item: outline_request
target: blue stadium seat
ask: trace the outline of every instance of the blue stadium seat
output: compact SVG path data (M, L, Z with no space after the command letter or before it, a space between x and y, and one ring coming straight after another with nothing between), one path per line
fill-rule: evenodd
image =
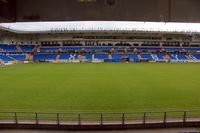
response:
M11 55L11 57L17 60L21 61L25 61L26 59L26 55Z
M137 54L112 54L112 58L115 59L120 59L124 56L126 56L132 59L136 58L137 56ZM136 56L135 57L135 55L136 55Z
M70 58L70 54L61 54L59 59L64 60L66 60Z
M70 58L70 54L61 54L59 59L62 60L68 60ZM76 54L72 56L75 56L75 59L79 58L78 57L78 55Z
M121 59L123 55L121 54L112 54L112 59Z
M165 50L170 51L182 51L183 48L164 48Z
M158 59L162 60L165 55L166 54L157 54Z
M33 52L33 50L35 46L33 45L20 45L20 49L21 48L23 52Z
M114 47L65 47L61 49L65 50L63 51L69 50L76 51L74 50L79 50L79 51L83 49L88 50L111 50L113 48L116 50L118 48Z
M141 54L141 57L145 59L152 60L154 59L152 57L151 54Z
M188 51L194 51L192 52L199 51L200 51L200 48L182 48Z
M95 53L94 58L101 59L108 59L108 54L96 54Z
M12 45L2 44L1 43L0 48L4 50L4 52L18 52L20 51L16 49L16 45Z
M25 52L29 53L30 52L34 52L35 45L19 45L21 50L15 45L1 44L0 43L0 48L1 58L6 61L9 61L14 59L18 60L22 60L21 61L26 59L26 56L17 54L17 55L6 56L2 53L13 52ZM118 50L125 50L123 49L127 47L125 46L119 46L117 47L111 46L70 46L68 47L62 47L63 51L73 51L85 49L87 51L94 50L98 51L99 50L109 50L113 49ZM131 54L126 53L118 52L120 53L116 53L112 54L112 61L117 61L122 60L123 55L124 56L128 56L130 60L139 61L137 54L135 54L129 53ZM189 60L187 59L195 60L196 56L196 59L200 59L200 58L199 54L194 54L194 58L190 57L190 55L180 54L168 54L171 58L173 60ZM44 54L40 53L41 54L38 54L34 55L33 59L38 60L55 60L57 56L57 54L52 54L48 53ZM142 52L141 57L145 59L151 60L155 59L156 60L163 60L163 56L166 54L152 54L149 52L147 53L143 53ZM164 48L164 49L170 51L180 51L184 49L193 52L200 51L200 48L191 48L185 47L187 48L174 47L176 48L170 47ZM40 52L48 52L46 51L53 52L58 52L60 48L61 47L55 46L57 47L44 47L40 48ZM144 50L147 51L151 50L155 51L159 51L163 48L151 47L138 47L136 48L140 51ZM94 56L94 58L103 59L108 59L108 54L106 53L99 53L97 52ZM70 58L70 54L60 54L59 59L63 60L67 60ZM92 54L90 53L86 53L85 55L87 60L92 59ZM137 47L129 47L130 51ZM75 55L75 59L77 59L79 55Z
M0 55L0 59L4 61L13 61L13 59L9 57L4 55Z
M47 51L51 52L58 51L60 49L58 48L40 48L40 51L43 52Z
M88 54L87 52L86 57L86 59L92 59L92 54Z
M188 58L183 54L169 54L170 58L174 60L187 60Z
M178 59L181 60L187 60L188 58L184 55L186 54L178 54Z
M69 50L73 51L78 50L82 50L82 47L66 47L61 49L64 51Z
M57 55L55 54L37 54L33 56L33 59L36 60L55 60Z
M200 54L193 54L194 57L197 57L195 58L200 60Z
M136 48L141 51L142 50L148 51L149 50L156 51L160 51L162 49L160 48L145 48L139 47L141 48Z

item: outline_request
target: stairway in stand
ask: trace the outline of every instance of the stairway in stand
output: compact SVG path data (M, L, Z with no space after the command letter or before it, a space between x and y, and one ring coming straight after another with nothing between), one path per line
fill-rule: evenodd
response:
M33 50L34 51L40 52L40 48L41 46L40 45L36 45Z
M60 59L60 55L59 54L56 56L56 60L59 60Z
M164 55L166 56L163 56L163 59L167 61L170 61L171 59L172 58L168 55Z
M137 56L140 61L142 58L140 54L137 55Z
M22 50L19 44L16 44L16 48L19 52L20 51Z
M33 55L29 54L26 55L26 60L33 61Z
M18 61L16 59L11 56L7 55L7 57L11 59L13 61Z

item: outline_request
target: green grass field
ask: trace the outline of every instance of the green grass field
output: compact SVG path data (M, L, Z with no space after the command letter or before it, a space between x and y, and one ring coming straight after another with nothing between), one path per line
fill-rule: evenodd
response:
M140 63L136 64L109 64L104 64L26 64L4 67L0 67L0 111L31 111L52 112L56 111L61 112L123 112L146 111L169 110L200 109L200 64L144 64Z

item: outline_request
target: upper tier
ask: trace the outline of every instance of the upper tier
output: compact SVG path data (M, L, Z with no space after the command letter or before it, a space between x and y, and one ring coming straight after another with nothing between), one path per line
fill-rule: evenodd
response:
M39 48L39 51L42 52L57 52L61 51L65 52L70 51L78 51L83 50L90 51L94 50L95 51L103 51L118 50L122 50L129 49L127 50L132 51L136 48L139 51L156 51L165 50L170 52L177 51L181 51L196 52L200 51L200 47L193 48L189 47L136 47L130 46L132 47L120 46L73 46L69 46L67 47L43 47ZM0 44L0 51L1 53L12 52L34 52L36 46L34 45L14 45Z

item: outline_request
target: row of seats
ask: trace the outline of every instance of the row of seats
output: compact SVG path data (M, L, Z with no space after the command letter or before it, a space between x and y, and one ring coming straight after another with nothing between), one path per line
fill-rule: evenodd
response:
M16 45L10 45L4 44L0 44L0 52L5 52L3 53L10 52L34 52L34 50L35 46L33 45L18 45L19 48L16 47ZM111 47L113 46L109 47L108 46L104 47L63 47L62 49L63 51L67 51L82 50L84 48L86 50L109 50L113 49L115 50L119 50L119 49L123 50L127 47ZM182 51L183 49L189 51L200 51L200 48L164 48L164 49L164 50L171 51ZM149 50L158 51L162 50L163 48L151 48L137 47L129 47L130 50L134 50L134 48L136 48L140 51L144 50L147 51ZM49 51L50 52L58 51L61 49L58 47L53 47L55 48L49 47L44 47L40 48L40 51L43 52Z
M4 55L0 55L0 60L7 61L12 61L13 59L9 57Z
M82 50L84 48L86 50L113 50L111 49L118 50L123 50L128 47L68 47L66 48L62 48L62 50L67 51L72 50L70 51L77 50ZM164 48L164 49L164 50L169 51L180 51L184 50L189 51L200 51L200 48ZM129 50L135 50L133 49L137 48L137 50L142 51L146 51L150 50L155 51L159 51L163 49L163 48L150 48L136 47L129 47ZM56 51L57 51L61 48L41 48L40 51L42 52L49 51L51 52Z
M35 46L33 45L19 45L18 49L16 45L14 45L0 44L0 52L5 52L3 53L10 52L33 52L33 50Z
M11 55L10 57L16 60L22 61L26 60L26 55Z
M35 47L34 45L20 45L21 50L27 52L33 52L33 51Z
M200 59L200 55L192 55L188 56L184 54L168 54L169 57L174 60L181 60L196 59ZM57 56L56 54L36 54L35 56L34 54L34 59L37 60L55 60ZM163 54L140 54L141 58L151 60L159 60L164 59L162 58L167 55ZM131 59L138 60L138 55L136 54L112 54L112 59L120 59L124 56L125 56ZM59 57L60 60L65 60L69 59L69 58L74 56L75 59L79 58L78 57L78 55L76 54L70 56L70 54L61 54ZM94 54L94 58L101 59L108 59L109 54ZM88 59L92 59L92 54L85 54L85 58Z
M14 61L12 60L25 61L26 59L26 55L8 55L10 56L6 55L0 55L0 60L7 61Z
M200 54L191 55L179 54L168 54L169 57L174 60L181 60L196 59L200 59ZM9 61L16 60L22 61L26 60L26 55L0 55L0 59L5 61ZM53 60L57 59L58 54L35 54L33 57L34 60ZM155 60L162 60L164 56L167 56L164 54L140 54L140 55L142 59ZM112 59L120 59L125 56L131 59L138 60L138 54L112 54ZM61 54L58 59L63 60L67 60L71 57L78 59L78 55L76 54L72 55L68 54ZM107 54L94 54L94 58L101 59L108 59L109 55ZM92 59L92 54L86 54L84 55L86 59Z

